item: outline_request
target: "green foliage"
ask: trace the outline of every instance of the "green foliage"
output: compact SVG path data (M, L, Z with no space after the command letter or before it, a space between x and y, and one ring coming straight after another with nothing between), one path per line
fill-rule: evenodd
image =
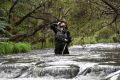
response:
M86 44L93 44L97 43L97 42L94 36L90 36L92 37L85 37L84 39Z
M33 50L34 49L38 49L49 48L53 48L55 44L47 40L46 45L45 43L42 47L42 43L37 43L32 45Z
M51 48L55 47L55 45L54 47L55 43L48 40L46 42L47 45L46 46L47 48Z
M113 40L110 40L111 37L114 33L112 30L106 27L104 28L103 28L97 32L96 33L95 35L97 42L103 42L101 41L106 42L107 42L107 39L109 43L110 42ZM104 39L105 39L105 40L104 41Z
M14 52L13 51L14 46L13 43L9 42L10 43L6 42L1 42L0 45L0 54L6 54Z
M41 49L41 44L39 43L35 43L37 44L33 44L32 47L34 49Z
M84 44L84 42L79 36L78 38L73 38L75 39L71 42L75 45L80 44Z
M24 43L18 42L20 43L16 43L15 42L13 51L14 53L23 52L24 53L30 51L31 49L31 45L28 43Z
M113 42L118 42L116 43L120 42L120 34L116 34L111 37L113 40Z
M90 44L95 44L96 42L96 40L94 36L92 37L87 37L81 38L83 37L74 38L73 43L74 45L81 44L79 45Z
M109 15L105 15L104 16L103 11L108 11L109 7L105 4L102 3L101 0L19 0L19 2L14 7L10 14L9 15L9 11L14 2L13 0L0 0L0 4L2 15L5 19L5 21L0 21L0 31L1 31L5 33L4 29L11 25L11 30L5 31L14 35L19 34L30 33L34 31L39 25L46 23L47 22L41 19L37 19L29 17L24 20L18 27L14 26L14 23L18 21L24 16L33 10L39 5L42 3L43 3L40 8L30 15L33 16L34 16L38 18L44 18L51 22L55 20L55 18L51 17L51 15L55 17L60 18L69 10L67 14L67 15L64 16L64 18L68 23L68 27L71 33L73 40L73 44L84 44L88 43L107 42L119 42L120 39L115 30L120 30L119 25L119 21L120 20L116 21L117 26L115 25L112 26L113 29L110 29L111 27L107 25L112 21L113 17L114 16ZM41 41L38 40L42 37L43 37L43 33L45 33L45 38L47 35L46 42L46 46L43 48L54 47L54 43L49 40L49 38L53 37L52 33L48 29L42 30L40 31L31 37L23 40L26 41L33 43L33 42L37 43L32 47L39 50L42 46ZM16 48L15 46L14 52L25 52L25 45L20 43L16 43ZM111 3L117 5L115 6L119 5L120 0L106 0L109 1ZM42 13L46 13L50 14L46 16L46 15ZM9 18L11 14L11 19L9 19ZM5 53L4 50L3 50L4 54ZM26 49L29 50L30 48ZM0 35L1 37L1 33Z
M4 31L4 28L6 28L6 26L10 26L7 22L3 21L0 21L0 31Z
M6 42L0 42L0 55L5 54L19 53L22 52L20 53L25 52L27 52L31 50L31 45L28 43L21 43L20 41L20 43Z
M114 41L110 38L106 39L101 39L97 42L102 43L112 43Z

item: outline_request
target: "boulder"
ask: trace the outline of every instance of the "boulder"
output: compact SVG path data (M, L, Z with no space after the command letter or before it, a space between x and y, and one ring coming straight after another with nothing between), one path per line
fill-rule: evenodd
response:
M37 77L48 76L48 75L51 76L59 78L71 78L75 77L78 73L79 71L79 67L74 65L66 65L64 66L49 66L42 68L43 67L38 67L34 68L33 72L33 76Z

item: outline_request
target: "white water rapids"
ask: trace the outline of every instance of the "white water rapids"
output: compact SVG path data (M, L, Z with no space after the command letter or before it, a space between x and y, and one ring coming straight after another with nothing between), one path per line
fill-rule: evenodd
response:
M34 50L28 53L22 53L10 55L0 56L0 80L120 80L120 55L120 44L118 43L109 43L103 44L105 43L101 43L97 44L89 44L82 46L78 45L69 47L70 53L69 55L54 55L54 49Z

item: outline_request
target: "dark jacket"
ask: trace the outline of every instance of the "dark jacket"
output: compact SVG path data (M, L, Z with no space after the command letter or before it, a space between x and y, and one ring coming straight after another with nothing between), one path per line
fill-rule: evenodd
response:
M68 45L71 41L71 38L70 33L67 28L64 28L62 31L61 29L57 24L53 24L50 26L53 31L54 31L55 35L55 54L69 54ZM69 41L65 42L65 40L66 39ZM65 44L67 43L67 45ZM64 46L66 45L66 47ZM64 48L65 47L65 50ZM63 52L63 50L64 50L64 51Z
M63 28L63 30L61 30L61 29L57 24L53 24L52 26L51 24L51 29L54 31L55 35L55 41L58 43L65 43L65 40L66 38L68 41L66 43L70 44L69 43L71 42L71 38L70 33L67 28Z

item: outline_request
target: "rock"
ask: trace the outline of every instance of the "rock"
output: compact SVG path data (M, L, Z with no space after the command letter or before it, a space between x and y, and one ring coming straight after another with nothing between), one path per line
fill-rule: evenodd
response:
M120 80L120 79L117 78L119 78L119 74L115 75L114 76L109 79L111 80Z
M108 79L113 77L119 74L120 74L120 70L117 71L112 73L105 77L105 79Z
M48 75L59 78L71 78L75 77L78 73L79 71L79 67L77 66L71 65L67 65L69 66L53 66L43 67L45 68L38 67L34 68L33 73L34 76L37 77L47 76Z
M22 75L23 71L27 70L28 68L28 66L23 66L19 65L18 67L18 65L8 64L3 64L5 65L1 65L0 68L0 78L16 78Z

